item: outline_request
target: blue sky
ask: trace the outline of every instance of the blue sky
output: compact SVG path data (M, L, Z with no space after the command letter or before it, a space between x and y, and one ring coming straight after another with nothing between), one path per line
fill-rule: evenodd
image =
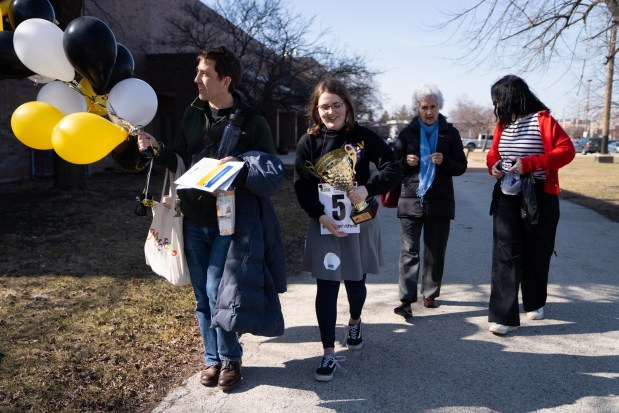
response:
M445 104L443 112L448 114L450 108L459 97L465 96L478 104L490 106L489 90L491 85L500 77L509 73L522 75L541 100L549 106L556 117L576 116L578 99L584 102L584 90L580 96L575 96L576 75L566 74L564 67L551 67L546 73L522 74L513 69L493 69L490 64L482 62L476 67L448 60L462 52L463 46L453 41L446 43L454 30L441 33L431 27L446 19L445 11L456 11L478 0L443 0L439 2L429 1L405 0L284 0L293 10L307 17L316 15L312 28L318 33L322 29L331 28L331 34L325 37L324 42L366 56L372 67L385 72L377 78L379 88L384 96L384 108L390 112L404 104L410 105L410 97L416 86L426 82L437 84L444 94Z
M524 78L535 93L552 111L556 118L583 116L587 92L585 86L579 88L579 67L568 69L562 64L553 64L544 72L524 73L518 70L516 62L506 60L501 67L483 60L476 64L453 60L467 50L465 46L457 41L459 36L455 26L441 32L434 28L448 18L447 13L454 13L479 2L478 0L282 0L283 5L293 12L299 14L305 19L314 18L308 38L314 40L323 30L330 29L329 34L321 37L319 43L352 53L365 56L371 68L383 72L377 76L377 87L383 99L383 107L391 113L397 110L404 104L410 105L413 90L423 83L436 83L445 97L445 106L442 112L448 115L450 110L458 99L465 97L477 104L490 107L490 86L505 74L516 74ZM591 59L590 67L599 73L585 76L603 76L605 68L598 60L604 59L601 52L597 58ZM201 0L212 6L215 0ZM596 91L591 87L592 102Z

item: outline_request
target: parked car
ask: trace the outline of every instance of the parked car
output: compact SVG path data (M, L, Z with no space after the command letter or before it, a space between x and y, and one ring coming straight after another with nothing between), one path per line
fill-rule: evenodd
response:
M616 140L614 141L609 142L608 147L608 153L612 154L615 153L619 153L619 141Z
M581 150L582 154L600 152L602 139L601 137L592 137L588 138L583 138L584 142L583 141L583 146Z
M584 146L584 143L587 138L580 138L582 139L572 140L572 144L573 143L576 153L581 152Z
M485 134L481 134L476 138L468 138L462 139L462 143L464 148L470 151L473 151L478 148L483 148L483 144L485 139ZM487 139L486 149L490 149L492 142L493 135L489 135Z

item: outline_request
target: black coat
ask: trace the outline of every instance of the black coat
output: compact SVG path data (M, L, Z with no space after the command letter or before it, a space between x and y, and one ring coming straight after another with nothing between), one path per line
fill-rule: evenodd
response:
M237 185L235 193L236 214L235 229L228 252L223 274L219 287L215 313L212 320L212 327L220 327L224 330L270 337L283 335L284 331L284 321L278 294L286 291L285 253L278 219L269 197L279 190L283 176L283 165L277 156L253 151L241 155L248 169L247 178L243 185Z
M334 150L342 148L346 144L350 144L357 149L357 161L355 167L355 178L358 185L365 185L369 197L385 193L397 184L401 176L400 166L394 159L393 152L382 138L372 131L356 123L352 132L326 130L324 125L319 132L312 134L304 134L300 139L296 149L294 184L295 190L300 206L308 213L309 217L318 219L324 213L324 207L319 200L317 186L321 180L310 173L304 162L310 161L314 166L322 156ZM371 164L374 164L378 171L377 175L372 173Z
M423 205L416 193L419 183L419 177L420 165L410 166L406 163L406 154L414 154L420 157L420 145L421 129L418 115L413 119L410 124L401 131L394 147L395 156L402 166L403 175L400 199L398 203L398 217L418 217L423 215L453 219L455 215L455 208L453 184L452 176L461 176L467 169L467 161L458 130L439 113L439 132L436 151L443 154L443 161L440 165L436 165L436 174L431 187L425 194Z
M230 115L215 120L209 103L196 98L192 104L186 109L180 127L174 140L164 146L156 160L157 164L162 164L172 171L176 170L176 159L175 152L183 158L188 169L204 157L217 158L217 153L225 125ZM244 102L235 91L234 95L234 105L229 109L229 113L233 113L240 108L246 115L237 149L241 153L252 150L275 154L272 136L269 127L265 118L254 114L255 111ZM178 195L181 200L181 209L185 219L199 226L217 225L216 206L216 198L205 191L191 188L179 191Z

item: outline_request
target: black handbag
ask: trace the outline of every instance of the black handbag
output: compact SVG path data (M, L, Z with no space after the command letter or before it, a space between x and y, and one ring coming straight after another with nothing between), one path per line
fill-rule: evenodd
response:
M535 184L535 180L531 174L528 173L521 176L521 188L523 200L521 209L523 218L528 220L531 225L537 225L539 221L539 215L537 198Z

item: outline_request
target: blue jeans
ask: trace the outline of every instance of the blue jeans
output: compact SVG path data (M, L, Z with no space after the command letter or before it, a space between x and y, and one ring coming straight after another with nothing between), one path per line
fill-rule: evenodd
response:
M220 365L222 361L239 361L242 356L242 350L236 332L228 332L220 328L211 328L211 320L215 310L218 290L223 273L227 255L231 240L231 236L220 236L218 226L200 227L184 219L184 249L191 280L196 300L196 314L203 341L205 352L205 361L207 366Z

